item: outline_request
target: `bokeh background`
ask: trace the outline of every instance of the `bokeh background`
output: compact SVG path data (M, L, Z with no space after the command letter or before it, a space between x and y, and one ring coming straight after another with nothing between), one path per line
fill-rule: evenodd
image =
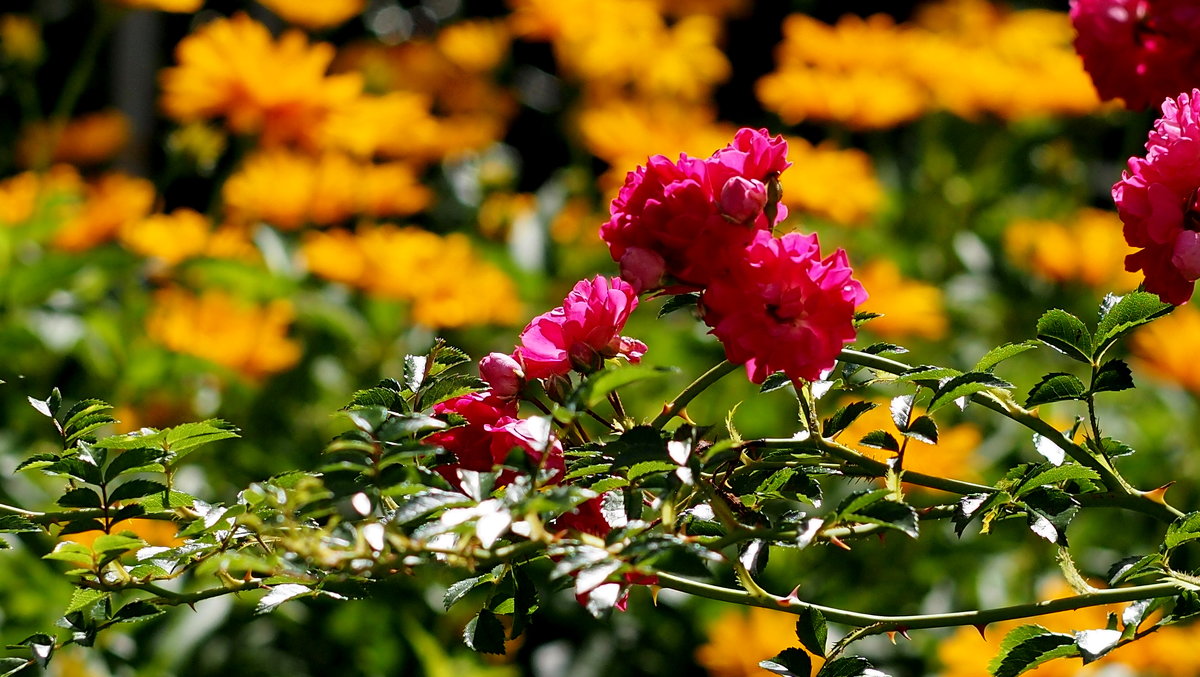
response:
M747 125L786 135L793 165L782 177L789 229L818 233L826 249L844 246L880 317L865 325L858 346L884 340L911 348L908 362L970 366L992 345L1031 338L1038 315L1055 306L1092 319L1104 293L1131 291L1139 280L1122 269L1126 246L1108 193L1128 156L1138 152L1154 115L1100 102L1074 51L1066 3L683 0L369 0L6 0L0 7L0 375L0 502L36 507L51 504L56 488L10 471L54 436L25 400L59 387L68 401L97 396L116 405L122 431L219 416L244 432L193 457L177 480L194 495L225 501L253 481L315 463L339 424L333 414L355 390L400 373L404 354L423 351L439 336L477 355L510 348L527 319L557 304L576 279L617 270L596 233L626 173L653 154L707 156ZM387 592L354 603L297 602L255 617L252 602L217 599L106 635L95 649L63 652L49 667L57 675L754 675L758 662L795 643L790 616L636 589L628 612L595 621L566 593L548 595L537 622L503 657L474 655L459 641L471 604L442 610L445 580L397 577ZM920 541L864 541L851 550L774 552L763 580L778 593L800 585L808 598L864 611L903 613L1009 603L1065 592L1049 545L1003 523L989 537L928 529ZM1100 398L1105 432L1139 449L1121 468L1141 488L1178 480L1170 495L1179 506L1196 502L1200 313L1185 305L1127 342L1138 395ZM994 479L1014 463L1038 458L1026 433L970 411L944 415L940 445L911 451L910 468L963 479ZM647 363L680 367L679 375L629 389L626 407L647 418L692 377L723 358L719 344L686 312L655 319L661 301L647 299L625 332L648 343ZM11 644L54 623L71 595L58 563L40 560L53 541L15 537L0 564L0 639ZM893 675L981 675L1003 632L994 626L983 639L971 628L864 642L864 649ZM1195 675L1197 631L1173 626L1081 670L1077 663L1047 664L1033 674ZM783 391L762 395L739 375L727 379L688 409L697 422L720 422L738 401L732 421L744 435L791 435L796 403ZM1136 516L1120 530L1085 513L1070 534L1085 574L1102 575L1112 561L1149 548ZM1065 361L1045 349L1022 355L1001 369L1022 391ZM1104 611L1090 610L1044 621L1053 629L1103 625ZM1065 430L1080 411L1060 402L1041 410ZM891 424L866 416L845 439Z

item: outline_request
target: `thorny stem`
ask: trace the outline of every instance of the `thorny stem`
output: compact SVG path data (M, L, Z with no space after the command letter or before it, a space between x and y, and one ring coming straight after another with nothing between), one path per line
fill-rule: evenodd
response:
M1150 498L1147 494L1134 488L1102 457L1096 455L1072 441L1050 424L1042 420L1007 397L1003 398L994 393L983 391L971 395L971 400L1008 418L1039 434L1060 448L1075 461L1097 472L1105 485L1111 492L1127 495L1130 499L1129 507L1167 522L1172 521L1184 513L1164 502ZM838 360L885 372L895 374L911 369L910 365L876 355L843 348Z
M820 611L827 620L863 629L857 637L894 631L975 625L985 625L996 622L1032 617L1089 607L1154 598L1171 597L1181 591L1181 586L1175 583L1161 583L1102 590L1065 598L982 610L912 615L880 615L857 612L805 602L791 596L783 597L765 593L765 596L746 591L709 584L666 573L658 573L659 586L710 599L798 614L806 610Z
M711 368L683 390L672 402L666 404L662 412L651 421L650 425L655 428L660 429L676 415L680 412L697 396L714 383L735 370L740 366L725 360Z

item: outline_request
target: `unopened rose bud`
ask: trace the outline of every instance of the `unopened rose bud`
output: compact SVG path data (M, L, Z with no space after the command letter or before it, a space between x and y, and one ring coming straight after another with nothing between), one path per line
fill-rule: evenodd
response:
M554 374L545 378L543 382L547 397L553 402L561 404L566 402L572 390L571 382L569 376L560 374Z
M619 262L621 274L621 278L633 286L636 292L640 293L661 287L667 266L662 256L655 252L647 249L636 247L631 247L624 253Z
M577 342L568 349L568 357L573 368L580 373L587 374L597 371L602 368L605 357L593 347L583 342Z
M512 356L494 351L482 359L479 363L480 376L487 382L496 396L502 399L515 399L519 394L524 384L524 372L520 364Z
M1189 230L1184 230L1177 235L1174 244L1171 263L1186 280L1200 280L1200 233Z
M761 182L739 176L735 176L726 181L721 191L719 205L722 215L727 219L735 223L744 224L752 222L762 211L767 203L768 194L766 186Z

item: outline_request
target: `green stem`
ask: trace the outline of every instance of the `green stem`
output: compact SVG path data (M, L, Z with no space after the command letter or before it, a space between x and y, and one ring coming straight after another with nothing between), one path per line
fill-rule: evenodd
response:
M776 610L788 613L799 614L806 610L820 611L827 620L856 627L870 629L862 636L892 631L978 625L1032 617L1089 607L1147 599L1175 596L1182 588L1174 583L1162 583L1103 590L1065 598L982 610L913 615L880 615L857 612L805 602L792 597L784 597L768 594L764 596L741 590L713 585L670 574L658 573L658 586L714 600Z
M650 425L655 428L660 429L676 415L680 412L697 396L714 383L735 370L740 366L726 360L716 365L703 374L681 392L673 401L666 404L662 412L651 421Z
M1138 510L1164 521L1170 522L1183 514L1178 509L1153 499L1130 485L1104 458L1095 456L1086 449L1072 441L1051 425L1017 404L1009 398L1003 399L992 393L984 391L971 395L971 400L1008 418L1037 433L1059 447L1076 462L1097 472L1108 489L1112 492L1126 494L1131 498L1131 504L1139 505ZM910 370L911 366L888 358L843 348L838 360L894 374Z

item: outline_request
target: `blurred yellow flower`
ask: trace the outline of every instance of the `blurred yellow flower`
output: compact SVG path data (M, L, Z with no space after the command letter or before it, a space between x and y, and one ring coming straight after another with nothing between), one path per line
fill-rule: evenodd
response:
M1136 330L1130 338L1129 346L1134 358L1135 368L1143 369L1159 379L1176 384L1200 396L1200 369L1196 369L1196 356L1200 351L1200 312L1194 305L1184 305L1178 307L1168 315Z
M1098 110L1101 104L1071 44L1073 33L1066 13L1041 10L1008 11L986 0L945 0L924 6L912 23L898 25L886 14L864 18L847 14L832 26L802 14L789 15L784 24L784 39L776 51L776 70L761 79L756 87L761 102L791 125L806 119L839 123L863 129L892 127L938 108L969 118L990 114L1011 119L1050 115L1082 115Z
M140 255L158 259L168 265L174 265L189 258L205 256L215 258L254 260L257 256L257 251L244 229L231 226L225 226L215 230L207 217L191 209L182 208L168 214L153 214L139 221L129 222L123 225L118 232L118 240L126 248Z
M877 178L869 155L856 149L840 149L827 142L814 146L802 137L788 137L788 158L795 166L781 177L784 185L783 202L792 211L810 214L844 225L852 225L864 222L876 213L882 204L884 196L883 189Z
M99 164L110 160L128 144L130 131L128 118L118 111L109 110L79 116L63 125L47 123L37 123L27 127L23 131L17 145L17 155L20 163L27 167L43 166L48 162L58 162L82 165Z
M748 12L753 4L751 0L658 0L658 4L664 13L673 16L703 14L727 18L741 16Z
M69 165L54 165L44 172L28 171L0 181L0 226L17 226L25 224L48 208L52 211L45 215L49 221L60 222L77 211L85 190L84 182L75 168Z
M86 187L86 199L79 211L64 223L54 236L54 243L58 248L69 251L82 251L114 239L122 225L142 219L152 211L156 196L153 184L148 180L114 172L102 176Z
M324 43L310 44L302 31L287 31L276 41L266 27L241 13L230 19L217 19L203 26L180 42L176 49L177 66L165 69L160 76L163 93L161 104L167 115L183 123L222 116L230 130L240 134L260 134L264 145L295 142L311 146L315 144L314 135L332 110L355 99L361 93L362 81L357 74L325 75L334 54L334 46Z
M509 53L510 37L506 25L501 21L470 20L461 21L443 28L438 32L436 39L437 48L447 60L465 71L480 73L490 71L498 67Z
M1124 271L1124 257L1134 251L1124 241L1122 222L1115 212L1084 208L1065 222L1028 219L1016 220L1005 229L1004 245L1010 260L1040 277L1054 283L1079 282L1092 288L1122 292L1134 289L1141 281L1141 275Z
M939 477L969 481L977 480L980 475L979 459L973 454L982 441L982 435L978 428L967 423L948 426L939 426L937 445L930 445L910 439L905 449L904 468L916 472ZM841 433L838 440L842 443L873 459L886 462L895 456L894 452L863 446L858 442L871 431L884 430L901 440L890 414L889 402L883 401L876 407L863 414ZM915 416L923 412L913 412ZM924 492L932 490L921 488Z
M116 522L110 526L109 533L118 534L128 531L145 541L148 545L163 547L174 547L184 544L186 540L176 536L180 526L169 520L135 518ZM101 530L91 530L61 536L60 540L78 543L90 548L97 538L106 534Z
M426 208L432 199L432 191L420 184L414 169L400 162L378 164L356 160L342 153L326 153L316 157L282 149L273 149L260 152L248 158L223 186L225 205L232 220L242 222L261 220L281 229L298 229L306 224L325 225L339 223L356 216L389 217L410 215Z
M869 298L861 308L862 311L880 313L884 316L872 319L863 327L866 332L891 340L907 337L919 337L931 340L941 339L946 333L947 325L941 289L933 285L904 278L896 264L888 259L879 259L864 265L855 267L855 277L868 292Z
M0 56L5 60L32 66L39 64L44 56L44 46L42 40L40 26L29 16L17 14L0 15Z
M204 0L112 0L117 5L135 9L148 9L176 13L189 13L198 11L204 5Z
M734 607L723 612L708 628L708 642L696 649L696 661L713 677L758 677L772 674L758 666L760 661L771 659L785 649L797 647L796 629L796 617L792 614L755 607L748 608ZM824 663L823 658L809 654L815 671Z
M201 122L194 122L182 126L172 131L167 138L167 148L172 155L180 156L204 174L210 173L215 167L217 162L225 151L227 144L225 132Z
M432 328L448 328L492 324L513 324L521 319L521 306L512 281L498 268L481 259L465 235L458 233L442 236L412 227L377 226L359 228L356 234L341 230L307 233L300 249L309 270L317 276L347 284L371 294L411 302L413 322Z
M259 2L287 22L310 29L319 29L330 28L341 24L362 12L365 6L365 0L321 0L317 2L310 0L259 0Z
M234 370L251 379L257 379L289 368L299 360L301 353L300 345L286 335L295 316L291 302L282 299L259 305L232 296L222 291L208 290L198 295L180 288L167 288L156 293L146 321L147 335L172 351L193 355Z

